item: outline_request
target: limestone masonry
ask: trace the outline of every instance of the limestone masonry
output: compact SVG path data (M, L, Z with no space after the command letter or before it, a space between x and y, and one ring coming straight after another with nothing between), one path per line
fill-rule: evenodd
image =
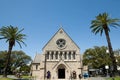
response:
M36 55L32 63L31 72L32 72L32 76L37 77L37 79L41 80L48 79L54 80L63 79L61 80L65 79L67 80L70 79L79 79L79 78L82 73L83 66L82 63L82 55L80 54L80 50L78 46L75 43L67 34L61 27L57 32L48 42L43 48L43 52L40 54L36 54Z

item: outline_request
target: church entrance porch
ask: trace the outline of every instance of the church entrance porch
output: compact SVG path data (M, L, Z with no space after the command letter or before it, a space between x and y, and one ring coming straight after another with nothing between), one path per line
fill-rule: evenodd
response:
M65 79L66 79L66 66L63 64L59 64L57 68L57 76L58 74L57 78L61 80L62 78L62 80Z
M58 79L65 79L65 69L58 69Z

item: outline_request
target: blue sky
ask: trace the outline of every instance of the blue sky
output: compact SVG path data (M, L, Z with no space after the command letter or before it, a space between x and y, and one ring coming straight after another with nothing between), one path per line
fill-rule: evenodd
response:
M81 53L84 53L85 50L94 46L107 46L107 44L106 39L104 33L102 37L98 34L99 35L94 35L89 28L91 24L91 20L94 20L96 15L97 16L100 13L106 12L109 13L110 17L115 18L119 18L120 20L120 0L0 0L0 28L3 26L10 26L8 25L18 26L20 30L21 29L23 28L26 29L22 32L27 35L25 42L27 45L27 47L24 46L24 44L22 49L16 43L16 46L12 49L15 50L23 50L24 52L34 58L35 54L37 53L41 53L44 46L58 30L60 28L61 24L63 28L74 41L80 48ZM111 29L110 35L113 48L113 49L117 49L120 48L120 35L119 37L120 32L120 28L116 29L112 28ZM1 40L0 43L0 51L9 49L8 48L8 44L5 43L5 40Z

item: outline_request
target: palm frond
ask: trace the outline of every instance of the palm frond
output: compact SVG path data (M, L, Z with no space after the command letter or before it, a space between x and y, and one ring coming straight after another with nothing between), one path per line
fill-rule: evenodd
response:
M21 43L25 44L25 46L27 45L22 41L27 38L25 38L26 36L26 35L21 33L24 29L19 30L18 27L13 27L11 24L10 26L5 26L7 27L3 26L1 29L0 27L0 36L2 36L1 40L2 39L4 39L2 38L6 39L6 42L9 42L10 40L14 41L14 44L13 44L15 47L15 42L17 42L18 43L20 47L22 47L20 43Z
M120 27L120 24L116 23L111 23L110 26L116 28Z
M20 30L15 34L17 35L23 31L24 29L24 28Z
M120 19L114 19L110 18L108 14L106 12L102 14L98 14L98 16L96 16L96 19L91 21L91 24L90 29L91 29L93 33L98 34L99 32L101 36L105 28L106 29L107 29L108 32L110 32L110 27L116 27L114 28L120 27L120 24L116 23L119 22L120 22Z

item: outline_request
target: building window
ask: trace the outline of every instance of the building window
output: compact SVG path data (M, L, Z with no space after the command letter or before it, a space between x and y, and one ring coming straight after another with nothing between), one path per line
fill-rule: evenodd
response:
M69 59L71 59L71 52L69 52L69 56L68 54Z
M49 59L49 52L47 52L47 56L46 54L47 59Z
M53 59L53 56L54 52L52 51L51 55L51 59Z
M36 70L38 70L38 65L36 65Z
M64 58L65 59L67 59L67 53L65 51Z
M58 50L55 55L55 59L58 59Z
M60 59L62 59L62 52L60 52Z
M75 59L75 52L73 52L73 59Z

